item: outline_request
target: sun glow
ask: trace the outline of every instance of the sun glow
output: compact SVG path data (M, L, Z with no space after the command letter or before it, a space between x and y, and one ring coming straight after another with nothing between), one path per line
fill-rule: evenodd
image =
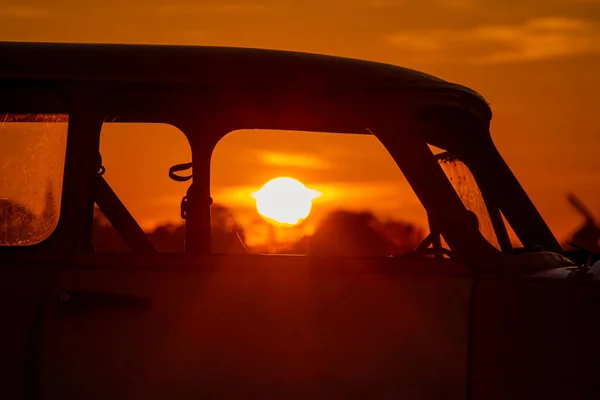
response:
M294 225L309 216L312 206L312 201L322 194L318 191L308 188L298 180L287 177L280 177L271 180L264 185L261 189L251 194L256 201L257 212L264 217L282 224Z

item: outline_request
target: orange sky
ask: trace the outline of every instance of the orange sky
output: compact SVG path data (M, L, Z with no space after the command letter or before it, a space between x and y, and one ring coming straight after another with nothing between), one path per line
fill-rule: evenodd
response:
M417 69L472 87L487 98L493 108L492 135L501 152L559 238L564 238L581 220L565 201L565 193L571 190L577 193L592 210L600 214L600 169L596 165L600 151L596 104L596 95L600 90L600 6L599 0L506 0L494 2L487 0L418 0L270 1L180 1L134 0L127 3L114 0L93 1L57 0L3 0L0 10L0 40L190 44L258 47L297 50L354 57L386 62ZM263 155L252 177L266 177L265 170L284 150L286 141L275 139L271 142L271 157ZM163 198L153 198L154 204L162 204L185 189L185 184L165 183ZM339 174L325 175L312 173L307 186L341 178ZM181 150L163 164L185 162L185 150ZM147 213L140 205L138 213Z

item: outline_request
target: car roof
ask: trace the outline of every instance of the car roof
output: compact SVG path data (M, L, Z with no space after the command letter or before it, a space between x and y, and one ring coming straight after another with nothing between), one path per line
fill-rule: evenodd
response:
M434 95L456 96L454 101L470 103L470 108L479 109L478 115L486 120L491 119L491 110L483 97L473 90L464 86L448 82L432 75L410 69L388 64L334 56L276 50L226 47L165 45L110 44L43 43L24 42L0 42L0 50L3 60L0 64L0 79L17 79L159 83L177 83L200 84L223 86L246 85L320 86L324 87L379 87L409 90Z

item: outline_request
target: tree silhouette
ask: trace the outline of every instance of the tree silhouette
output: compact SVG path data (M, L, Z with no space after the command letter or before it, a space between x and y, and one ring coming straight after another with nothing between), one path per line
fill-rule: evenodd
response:
M368 256L375 257L388 255L388 242L376 231L377 220L371 213L356 213L342 210L332 212L325 217L321 222L310 240L309 249L309 254L340 256Z
M167 224L165 225L161 225L157 227L152 231L147 233L149 240L155 247L158 252L168 252L175 253L184 252L185 246L185 226L182 224Z
M45 198L45 204L42 213L38 215L35 214L24 205L11 199L5 198L0 198L0 245L25 245L38 243L47 237L55 227L57 222L57 216L55 212L55 202L52 189L51 182L49 182Z
M382 257L404 253L415 249L423 238L423 233L412 224L393 220L385 222L380 221L372 214L368 212L355 212L339 210L330 213L321 222L312 237L301 240L297 247L298 251L317 255Z
M10 199L0 198L0 243L4 245L18 245L34 243L38 235L39 227L39 222L37 217L23 205Z
M94 213L92 231L92 246L96 252L129 252L129 249L116 230L112 226L108 220L98 207L94 207Z
M245 238L244 232L229 209L216 203L211 208L211 230L212 252L223 254L239 254L247 252L244 242ZM118 233L102 213L96 206L94 214L92 241L95 252L129 252L128 248ZM146 233L150 241L159 252L183 252L185 247L185 227L183 223L177 224L169 223L161 225Z
M211 208L211 236L212 252L219 254L243 254L248 252L245 243L245 234L243 228L239 225L231 211L226 207L215 203Z
M417 246L421 243L425 236L424 232L411 223L394 220L390 220L379 224L378 230L383 237L388 241L388 253L391 255L397 255L409 252L415 250Z

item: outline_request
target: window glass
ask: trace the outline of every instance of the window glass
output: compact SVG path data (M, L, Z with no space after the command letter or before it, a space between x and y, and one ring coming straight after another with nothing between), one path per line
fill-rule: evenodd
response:
M479 229L483 236L494 246L499 249L500 248L494 228L489 215L485 201L472 173L466 165L457 158L447 153L438 153L437 158L443 170L466 208L474 213L477 217L479 224Z
M169 169L174 165L191 161L191 149L186 137L181 131L172 125L155 123L105 122L102 127L100 141L100 151L105 172L102 176L154 246L159 252L183 252L185 235L184 222L181 217L180 208L181 201L191 181L186 183L176 182L169 178ZM96 205L95 210L92 237L92 245L95 252L126 252L130 251L119 232L114 229L110 219L110 213Z
M389 256L414 251L427 233L428 227L425 210L393 159L375 136L368 135L266 130L240 130L229 133L216 145L211 162L211 180L213 239L213 253L239 253L320 254L350 256Z
M64 114L0 114L0 246L24 246L36 244L47 238L56 228L59 217L65 161L68 126L68 116Z

